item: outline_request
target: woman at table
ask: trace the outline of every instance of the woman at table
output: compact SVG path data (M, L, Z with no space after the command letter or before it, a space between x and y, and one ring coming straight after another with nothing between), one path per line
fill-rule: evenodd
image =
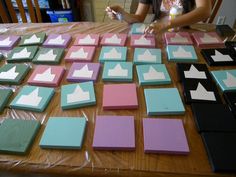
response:
M155 21L150 24L145 30L146 33L152 33L156 34L167 30L167 29L186 26L202 21L206 19L210 16L211 10L211 0L139 0L138 6L135 14L131 14L124 11L124 9L119 6L113 5L115 6L107 7L106 9L108 16L112 19L116 19L118 18L117 14L121 14L122 20L127 21L125 22L132 23L143 22L147 14L148 14L149 8L152 5L153 12L155 16ZM177 18L171 19L168 18L170 9L174 5L183 6L183 11L182 15L178 16Z

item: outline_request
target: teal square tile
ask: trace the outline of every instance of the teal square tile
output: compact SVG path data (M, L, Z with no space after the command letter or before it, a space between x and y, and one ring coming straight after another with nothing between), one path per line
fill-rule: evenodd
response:
M21 83L28 73L30 69L30 66L25 64L4 64L0 69L0 84L17 85L21 84Z
M161 51L160 49L156 49L140 48L135 48L133 61L135 65L136 64L161 64L162 62L162 58Z
M60 149L81 149L84 137L86 126L86 118L84 117L50 117L48 121L39 144L41 148Z
M223 70L215 71L211 71L211 75L212 74L214 79L219 86L220 88L223 92L228 91L236 91L236 69L232 69L234 70Z
M174 115L183 114L185 113L185 109L179 93L177 88L162 88L158 89L144 89L145 100L146 104L147 114L150 115Z
M170 61L177 62L197 62L198 59L195 51L194 47L190 45L167 45L168 60Z
M62 48L40 48L39 50L32 61L33 63L38 64L60 64L62 57L63 59L64 49Z
M105 62L104 66L103 73L102 77L103 81L117 81L132 82L133 78L133 66L132 62Z
M96 100L95 95L93 82L91 81L87 82L85 82L77 84L75 84L63 85L61 91L61 106L63 110L68 109L78 108L96 104Z
M7 58L7 61L10 62L31 62L35 55L38 49L38 47L36 46L26 46L24 47L15 47L10 53Z
M136 68L138 76L140 86L141 85L156 85L169 84L171 83L171 79L165 65L163 64L155 64L151 65L137 65Z
M20 91L11 103L11 105L10 103L11 108L18 109L33 111L39 112L43 112L52 98L54 94L54 90L53 88L41 87L33 86L29 86L25 85Z
M0 126L0 151L1 153L14 154L18 154L23 155L27 153L32 145L36 135L40 127L40 123L37 121L33 120L29 120L13 119L9 118L4 120L2 124Z
M0 113L3 111L8 102L10 97L13 93L14 92L10 89L0 89Z
M46 33L36 33L34 34L33 34L22 36L21 40L19 44L20 46L35 45L40 45L44 42L46 35Z
M102 63L106 61L126 61L127 49L127 47L117 47L107 46L103 46L100 53L99 60Z
M133 25L132 23L131 30L131 34L144 34L145 29L147 25L143 23L134 23Z

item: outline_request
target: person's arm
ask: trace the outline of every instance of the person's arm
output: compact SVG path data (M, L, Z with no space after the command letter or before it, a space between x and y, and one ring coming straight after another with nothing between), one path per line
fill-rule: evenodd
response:
M123 16L123 20L127 22L128 23L143 22L148 12L150 6L149 4L139 3L135 14L131 14L126 12L127 11L123 11L125 10L119 6L112 6L108 8L106 8L106 10L108 14L108 16L112 19L116 19L116 18L115 14L110 10L112 10L117 13L119 13Z
M145 30L147 34L148 33L153 32L153 33L157 33L165 31L168 29L172 28L185 26L189 25L202 21L206 19L210 16L211 10L211 1L209 0L195 0L196 4L196 8L191 11L176 18L171 20L166 21L162 21L156 22L152 24Z

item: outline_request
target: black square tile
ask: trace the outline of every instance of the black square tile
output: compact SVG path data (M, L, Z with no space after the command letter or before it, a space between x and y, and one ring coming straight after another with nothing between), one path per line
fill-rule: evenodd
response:
M231 110L236 117L236 92L224 92L224 94L223 95L226 102L230 107Z

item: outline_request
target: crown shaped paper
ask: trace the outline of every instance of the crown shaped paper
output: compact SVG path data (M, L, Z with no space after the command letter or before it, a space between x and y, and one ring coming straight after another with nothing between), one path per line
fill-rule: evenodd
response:
M41 74L36 74L36 75L33 80L35 81L39 81L52 82L54 79L56 75L54 74L52 74L51 68L49 68L46 70Z
M62 45L65 41L62 37L61 35L58 35L56 38L52 39L51 38L48 42L48 44L53 45Z
M146 27L146 25L142 24L137 27L136 28L135 32L136 30L136 33L144 33L144 31Z
M79 70L74 70L73 75L72 73L72 77L81 77L88 78L92 78L93 72L93 70L89 70L88 67L87 63L86 65L85 65Z
M21 52L15 53L13 54L12 59L25 58L29 58L31 54L31 52L28 52L26 47L24 48L20 51Z
M185 78L201 79L207 79L207 77L204 71L201 71L197 70L197 68L193 65L192 64L189 70L190 71L184 71Z
M86 45L95 44L95 42L96 40L92 38L91 37L89 34L88 35L83 38L84 39L79 39L78 44L82 45Z
M186 37L182 37L179 33L176 33L175 36L170 38L170 41L176 43L184 43L188 42L188 39Z
M156 56L151 54L151 53L147 48L144 53L139 55L138 54L137 60L139 61L143 61L154 62L158 59L157 58Z
M41 39L39 38L34 34L35 35L33 35L29 38L24 40L24 44L38 43L39 43Z
M38 56L37 60L40 61L54 61L56 59L57 55L53 53L53 49L50 49L47 53L41 54Z
M31 106L37 107L40 103L42 99L42 97L39 97L39 88L36 88L36 89L32 91L32 92L27 95L21 95L21 96L16 102L16 104Z
M212 55L211 58L216 62L229 61L233 61L233 60L229 55L225 55L220 52L216 50L215 51L215 55Z
M202 38L201 36L200 39L203 43L215 43L219 42L217 38L213 37L210 35L206 33L204 33Z
M142 36L138 39L135 39L134 42L135 45L151 45L151 40L149 40L144 36L146 35L140 35Z
M0 46L9 46L10 45L12 41L11 42L10 37L9 37L5 38L5 39L0 41Z
M214 92L210 91L207 91L200 82L199 82L196 90L190 90L190 94L192 99L201 100L205 100L216 101L216 98Z
M123 69L120 64L119 62L113 69L109 69L108 72L108 76L119 77L127 77L128 75L128 69Z
M118 38L118 37L115 33L113 36L109 38L105 38L105 43L118 44L120 44L122 39Z
M85 101L90 100L90 96L89 91L83 91L81 87L78 85L77 85L73 93L67 95L67 103L72 103Z
M226 72L226 79L223 80L224 84L228 87L236 87L236 77L235 76L228 72Z
M17 77L19 73L17 72L16 71L16 66L13 67L9 70L4 72L0 72L0 79L9 79L13 80Z
M70 57L71 58L82 58L86 59L88 56L88 52L85 52L83 48L80 48L78 51L74 52L75 51L71 52Z
M159 72L155 70L151 65L149 68L149 71L148 72L143 74L144 80L156 80L159 79L157 80L165 79L165 76L163 72Z
M122 53L120 53L115 49L117 48L112 48L109 52L105 53L104 54L104 58L108 59L112 58L113 59L121 59L122 55Z
M193 57L191 52L185 51L183 47L179 46L177 50L175 51L173 51L173 56L177 58L192 58Z

